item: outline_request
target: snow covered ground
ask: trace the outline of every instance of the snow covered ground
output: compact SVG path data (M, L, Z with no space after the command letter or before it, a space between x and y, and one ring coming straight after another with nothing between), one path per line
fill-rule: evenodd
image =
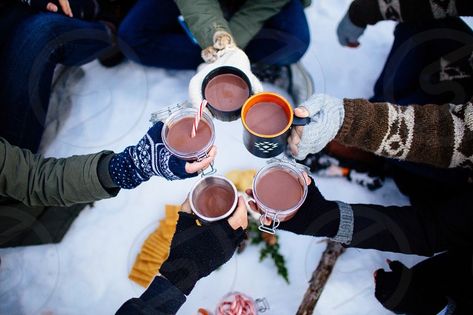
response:
M95 207L84 210L60 244L0 250L0 314L66 314L112 314L126 300L142 293L144 289L127 279L128 272L143 241L162 217L165 203L181 203L195 180L168 182L158 177L132 191L121 191L117 198L95 202ZM86 76L71 89L73 105L57 137L47 149L46 155L60 157L94 152L105 149L120 151L127 146L136 143L149 127L149 114L163 106L184 100L187 96L187 83L194 73L145 68L128 62L112 69L105 69L94 62L84 66ZM272 307L268 314L294 314L307 287L307 282L325 247L320 239L296 236L280 231L281 249L286 258L289 269L290 286L278 277L271 261L258 262L258 248L250 247L241 255L237 255L221 269L199 282L178 314L195 314L199 306L213 310L221 297L231 290L242 291L255 298L266 297ZM349 4L349 0L318 0L307 10L312 32L312 46L303 61L315 78L317 91L341 97L369 97L375 80L380 71L391 44L393 23L384 22L368 29L358 50L339 47L335 32L336 26ZM375 299L372 274L375 269L386 266L385 258L399 259L409 265L419 261L419 257L391 254L368 250L349 249L339 260L314 314L388 314ZM241 122L229 123L216 122L218 154L216 165L221 174L233 169L260 168L265 162L250 155L241 142ZM404 205L408 202L391 181L378 191L372 192L341 179L317 179L317 183L325 197L349 202Z

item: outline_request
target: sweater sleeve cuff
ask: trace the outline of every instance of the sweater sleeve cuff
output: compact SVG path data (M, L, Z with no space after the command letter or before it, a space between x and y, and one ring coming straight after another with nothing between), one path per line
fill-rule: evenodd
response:
M343 143L345 143L345 138L349 133L353 123L355 114L354 110L355 106L353 100L348 99L344 99L344 111L345 113L343 122L342 126L339 131L335 138L336 141Z
M98 170L99 168L99 161L106 155L113 155L111 151L103 151L97 154L92 155L88 158L83 168L81 176L81 184L77 186L82 185L81 189L86 189L90 197L86 198L89 200L99 200L114 197L118 194L119 190L114 190L110 191L104 187L99 178ZM72 169L65 172L65 178L71 174L76 174L77 170ZM76 158L81 158L80 156Z
M339 208L340 213L340 217L339 228L337 234L331 239L341 243L345 245L349 245L352 241L354 226L354 218L353 211L352 207L348 204L342 202L336 201Z
M113 152L108 152L110 153L106 153L100 157L97 168L97 172L99 180L103 187L109 191L114 191L112 190L120 187L114 183L110 175L109 168L109 164L111 159L113 158L114 154Z
M161 276L156 276L144 293L141 295L140 299L146 303L149 306L158 311L168 314L175 314L184 303L186 299L185 295L168 280Z

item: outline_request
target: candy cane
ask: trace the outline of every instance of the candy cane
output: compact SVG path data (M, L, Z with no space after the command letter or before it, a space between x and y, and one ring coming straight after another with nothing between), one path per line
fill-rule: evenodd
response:
M233 301L229 301L227 300L223 302L218 306L217 311L217 315L256 315L256 310L255 310L253 301L247 298L241 294L236 294L232 296Z
M204 99L201 103L197 112L194 118L194 121L192 130L191 134L191 138L194 138L196 135L199 123L202 117L203 113L204 110L207 104L207 101Z

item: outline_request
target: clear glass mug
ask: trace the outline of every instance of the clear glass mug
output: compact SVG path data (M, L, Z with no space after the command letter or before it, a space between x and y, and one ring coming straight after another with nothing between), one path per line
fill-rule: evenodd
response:
M204 222L213 222L221 220L226 218L230 216L234 212L237 207L238 201L238 193L236 188L234 184L228 179L226 177L213 175L204 177L195 183L189 194L189 201L192 212ZM201 209L199 209L197 199L202 192L212 185L225 187L233 192L233 200L232 204L228 210L222 214L215 216L210 217L205 215Z
M215 311L215 315L223 315L230 314L227 309L235 302L237 295L245 299L247 303L245 303L247 307L243 310L241 308L238 314L247 315L258 315L259 313L263 313L270 310L270 306L266 299L267 298L262 298L254 299L240 292L230 292L222 298L217 307Z
M211 137L209 141L205 146L198 150L194 152L182 152L172 147L168 142L167 137L169 130L175 123L184 118L194 118L198 110L194 108L184 108L175 112L170 116L166 120L162 129L161 135L165 146L170 152L170 153L179 158L191 162L200 161L208 157L208 154L214 144L215 140L215 128L211 116L205 112L203 112L200 124L201 123L206 123L209 127L211 131ZM204 169L201 172L201 176L205 176L215 174L217 170L214 168L213 161L210 165L210 169L206 174ZM191 133L191 130L188 131Z
M253 181L253 197L246 196L247 206L249 201L253 201L257 206L261 213L259 230L271 234L275 234L277 228L280 224L282 222L290 220L297 212L304 202L307 196L308 190L304 176L304 172L293 163L279 161L277 162L271 162L258 171ZM274 209L264 203L258 193L258 185L263 177L274 170L281 170L287 172L293 176L301 186L302 191L300 200L288 209ZM263 224L269 220L271 221L271 225L267 226ZM273 183L273 185L278 185L278 183Z

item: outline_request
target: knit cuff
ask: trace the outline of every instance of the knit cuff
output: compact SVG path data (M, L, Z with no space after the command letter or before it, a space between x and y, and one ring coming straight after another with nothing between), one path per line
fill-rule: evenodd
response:
M138 186L144 181L149 180L149 176L141 175L137 172L137 169L134 164L133 160L130 155L133 153L128 152L134 148L132 147L128 147L121 153L114 155L110 161L109 166L109 171L111 178L116 185L121 188L128 189L132 189Z
M108 190L112 190L118 188L119 188L113 181L110 175L109 168L109 166L110 162L114 155L114 153L110 152L110 153L103 155L100 159L98 163L97 170L97 174L100 182L104 188Z
M338 201L336 202L340 211L340 219L339 228L337 234L331 239L337 242L347 245L351 243L353 235L354 225L354 221L353 210L351 205Z
M349 133L351 129L355 114L355 108L356 104L355 104L354 100L346 99L343 100L344 106L344 119L342 123L342 126L336 136L335 140L345 144L344 139Z

